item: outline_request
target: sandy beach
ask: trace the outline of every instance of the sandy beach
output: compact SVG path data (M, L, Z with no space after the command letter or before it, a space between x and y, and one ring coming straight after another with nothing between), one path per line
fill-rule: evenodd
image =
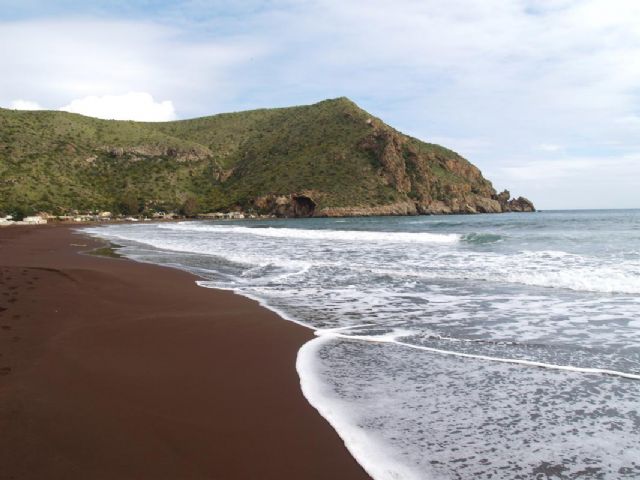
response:
M228 292L196 287L195 276L176 270L119 259L78 254L102 245L65 226L2 228L0 234L0 479L364 479L369 477L348 453L338 435L302 396L295 367L296 351L312 336L311 331L286 321L250 300Z

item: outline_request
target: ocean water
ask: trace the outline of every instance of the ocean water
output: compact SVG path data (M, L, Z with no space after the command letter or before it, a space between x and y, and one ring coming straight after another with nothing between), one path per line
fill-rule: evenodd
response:
M285 317L315 330L316 338L303 346L296 361L303 392L312 405L332 424L356 459L376 479L509 479L640 478L640 210L557 211L522 214L198 222L121 225L91 228L87 231L125 246L120 252L136 260L175 266L198 274L203 287L230 289L256 299Z

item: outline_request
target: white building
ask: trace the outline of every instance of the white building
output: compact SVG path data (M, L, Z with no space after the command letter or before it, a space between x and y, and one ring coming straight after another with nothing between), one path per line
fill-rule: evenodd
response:
M45 224L47 223L47 219L40 216L26 216L28 217L24 217L21 223L24 224L34 225L35 224Z

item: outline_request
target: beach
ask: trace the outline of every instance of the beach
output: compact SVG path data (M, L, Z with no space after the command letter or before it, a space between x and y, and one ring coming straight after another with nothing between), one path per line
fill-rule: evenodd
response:
M0 478L5 479L321 479L362 479L369 478L346 449L338 435L303 397L295 368L296 356L301 346L313 337L312 331L282 319L254 301L226 291L197 287L195 276L179 270L121 259L79 254L104 245L65 226L0 228Z
M280 316L315 330L315 338L299 349L296 365L304 396L336 430L360 465L375 479L426 480L436 478L526 479L541 476L637 478L640 471L637 406L640 390L638 313L640 306L638 211L560 211L525 214L458 216L383 217L202 221L105 225L87 228L87 233L123 246L117 252L136 261L172 266L197 274L202 287L231 290L258 301Z

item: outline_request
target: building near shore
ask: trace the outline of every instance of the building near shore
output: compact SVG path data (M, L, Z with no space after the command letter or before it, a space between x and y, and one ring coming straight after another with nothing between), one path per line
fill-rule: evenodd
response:
M245 219L246 217L244 213L240 212L237 212L217 212L202 214L197 215L197 218L204 219Z
M39 215L34 215L36 216L28 216L24 217L22 221L18 222L15 223L19 224L28 225L45 224L47 223L47 219Z

